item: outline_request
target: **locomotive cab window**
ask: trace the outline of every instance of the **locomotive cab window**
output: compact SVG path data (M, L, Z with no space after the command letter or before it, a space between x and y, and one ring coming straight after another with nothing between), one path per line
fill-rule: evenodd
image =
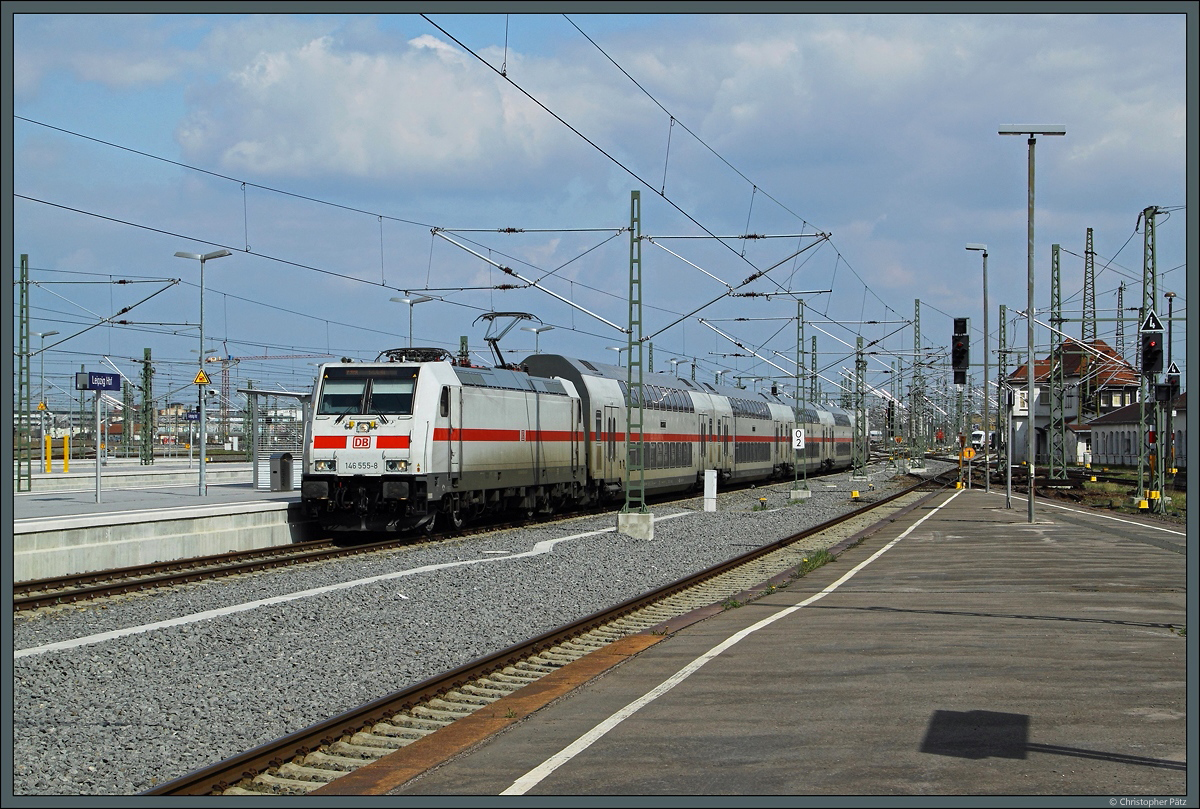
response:
M362 412L363 397L367 382L366 380L326 380L323 387L317 413L323 415L357 414Z
M418 369L414 367L376 367L364 366L328 367L322 381L320 397L317 407L317 415L339 415L376 413L388 415L412 415L414 389Z
M414 380L373 380L372 385L369 412L390 415L411 415L412 409L413 392L415 387Z

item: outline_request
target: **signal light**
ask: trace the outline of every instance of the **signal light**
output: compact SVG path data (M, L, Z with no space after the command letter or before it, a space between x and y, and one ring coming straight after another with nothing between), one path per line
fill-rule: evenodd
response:
M1163 369L1163 357L1162 336L1160 332L1147 332L1142 334L1142 373L1146 376L1152 376L1161 373Z
M965 374L969 369L970 364L969 349L969 335L965 334L955 334L952 340L952 367L955 373L957 383L960 371L965 378Z

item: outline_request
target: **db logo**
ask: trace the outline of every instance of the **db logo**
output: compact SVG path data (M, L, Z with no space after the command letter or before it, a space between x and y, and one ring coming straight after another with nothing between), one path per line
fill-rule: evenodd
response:
M354 448L370 448L371 442L371 436L354 436L352 446Z

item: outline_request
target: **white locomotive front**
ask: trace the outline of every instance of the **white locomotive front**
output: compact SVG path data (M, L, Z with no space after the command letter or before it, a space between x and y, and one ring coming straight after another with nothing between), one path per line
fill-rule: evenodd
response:
M300 500L306 513L329 529L392 531L434 526L440 517L454 527L486 513L513 510L550 512L562 503L576 499L586 475L581 451L583 442L580 404L572 386L559 380L539 379L517 371L463 366L442 349L398 349L383 353L387 360L370 363L330 363L322 366L317 380L305 448Z

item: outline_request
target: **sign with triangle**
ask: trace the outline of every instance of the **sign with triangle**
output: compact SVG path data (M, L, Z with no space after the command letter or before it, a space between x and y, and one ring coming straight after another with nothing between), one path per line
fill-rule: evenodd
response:
M1180 372L1178 365L1174 362L1172 362L1168 368L1166 373L1169 375L1174 375L1179 376Z
M196 376L192 384L203 385L211 384L210 379L203 369L201 369Z
M1141 332L1162 332L1164 327L1154 311L1150 309L1139 330Z

